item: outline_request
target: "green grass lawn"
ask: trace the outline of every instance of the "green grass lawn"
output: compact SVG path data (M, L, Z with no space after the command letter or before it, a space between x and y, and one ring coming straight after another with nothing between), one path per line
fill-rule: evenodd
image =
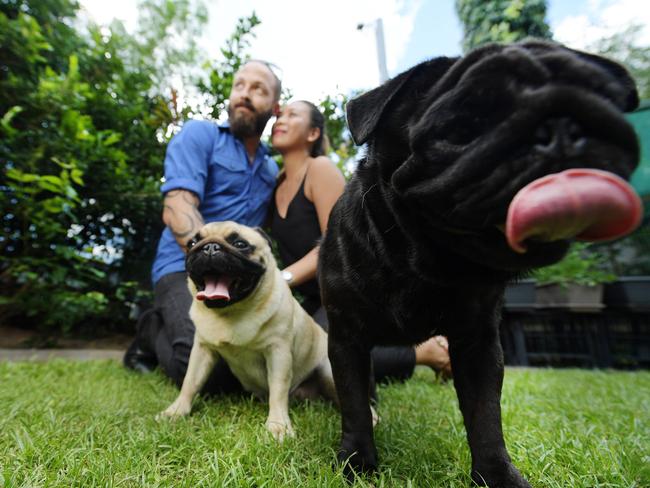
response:
M332 406L318 402L293 402L290 414L298 436L279 445L265 432L266 405L249 398L226 397L197 401L193 415L177 422L156 422L153 417L174 399L178 391L159 374L143 376L124 370L116 361L76 362L58 360L47 363L0 363L0 487L93 487L97 486L162 487L230 486L235 487L346 487L341 471L331 469L339 437L340 418ZM650 372L627 373L568 370L509 370L506 374L502 403L506 442L515 463L535 487L650 487ZM357 481L354 486L437 487L472 486L469 476L470 459L453 386L437 384L430 370L418 370L414 378L405 384L394 384L380 388L380 423L375 432L382 468L373 478Z

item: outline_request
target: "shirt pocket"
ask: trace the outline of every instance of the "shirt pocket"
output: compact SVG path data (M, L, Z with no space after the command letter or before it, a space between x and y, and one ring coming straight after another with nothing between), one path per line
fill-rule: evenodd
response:
M208 180L208 188L206 188L206 194L216 195L214 194L231 196L235 197L240 196L247 192L248 176L248 172L246 166L247 162L238 161L236 158L220 156L218 158L214 158L211 162Z
M268 192L272 191L275 187L277 179L270 171L264 168L260 171L259 178Z
M261 168L256 178L257 185L253 194L251 195L252 199L260 210L265 207L269 203L276 185L276 178L272 173L265 168Z

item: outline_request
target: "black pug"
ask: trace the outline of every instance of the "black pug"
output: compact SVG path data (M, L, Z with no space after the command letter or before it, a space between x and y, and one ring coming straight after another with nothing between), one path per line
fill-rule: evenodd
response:
M342 412L342 440L338 458L352 470L375 470L377 462L369 403L370 349L376 345L414 345L438 333L448 336L455 385L472 457L472 480L493 487L530 487L511 462L502 435L500 404L504 361L498 333L505 283L562 258L572 239L603 240L619 237L637 226L641 215L640 199L622 178L629 178L638 161L639 149L634 131L621 115L639 104L634 83L623 67L600 57L576 51L548 42L532 40L514 45L486 45L461 58L436 58L418 65L348 103L348 126L357 144L367 143L367 153L333 210L320 252L320 280L323 300L329 319L329 352Z

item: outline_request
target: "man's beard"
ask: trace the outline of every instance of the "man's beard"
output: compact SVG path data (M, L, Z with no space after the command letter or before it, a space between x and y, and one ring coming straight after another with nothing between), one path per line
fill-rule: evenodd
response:
M229 106L228 111L230 127L231 132L236 138L241 139L254 136L258 137L262 134L265 127L272 114L272 110L258 113L251 103L241 102L235 106ZM234 110L239 106L244 106L249 109L252 113L238 113Z

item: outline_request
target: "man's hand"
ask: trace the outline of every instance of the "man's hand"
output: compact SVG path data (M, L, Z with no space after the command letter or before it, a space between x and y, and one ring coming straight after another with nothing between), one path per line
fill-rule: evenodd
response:
M187 252L187 244L191 238L195 236L200 229L204 224L203 218L198 210L199 200L195 194L186 190L173 190L166 193L164 198L163 221L171 231L184 252Z

